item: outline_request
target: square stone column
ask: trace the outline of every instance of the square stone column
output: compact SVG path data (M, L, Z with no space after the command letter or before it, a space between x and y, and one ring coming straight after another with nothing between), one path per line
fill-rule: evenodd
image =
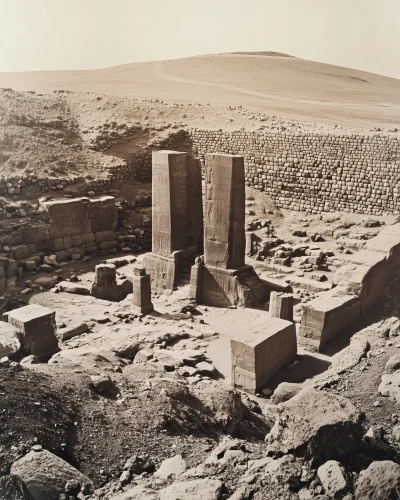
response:
M154 151L152 157L152 199L153 207L152 230L152 253L167 257L175 250L181 250L187 247L188 232L189 226L187 180L187 153L168 151Z
M265 287L251 266L245 265L245 250L246 246L245 225L245 187L244 156L217 154L207 154L205 168L205 196L204 265L200 262L193 268L191 278L190 297L204 304L225 307L233 305L252 306L259 304L265 298L266 292Z
M166 151L154 151L152 159L152 215L152 252L145 256L144 264L150 275L153 288L170 292L175 288L184 270L186 262L193 263L195 255L202 249L202 241L203 235L202 224L201 172L198 160L193 159L187 153L164 150Z
M244 265L245 257L245 188L244 157L235 155L207 154L206 159L205 210L205 243L204 260L205 264L225 269L236 269Z

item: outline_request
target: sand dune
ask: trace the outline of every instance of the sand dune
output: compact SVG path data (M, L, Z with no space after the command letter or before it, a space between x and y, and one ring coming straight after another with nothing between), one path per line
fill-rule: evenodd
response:
M317 122L356 126L400 126L400 80L355 70L280 55L276 56L248 54L218 54L166 61L128 64L99 70L13 73L0 73L0 86L13 88L17 90L34 90L40 92L50 92L57 89L108 94L144 99L159 99L181 103L196 102L223 105L241 105L273 115Z

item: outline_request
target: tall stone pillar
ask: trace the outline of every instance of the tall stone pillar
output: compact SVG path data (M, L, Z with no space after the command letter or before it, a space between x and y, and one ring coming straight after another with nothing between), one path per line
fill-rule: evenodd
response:
M168 151L154 151L152 159L152 252L145 256L144 263L151 277L152 284L155 289L172 292L184 270L186 260L193 264L194 257L200 249L202 236L201 224L202 220L202 200L198 193L201 188L201 178L196 170L198 166L194 159L190 159L187 153ZM193 194L193 198L190 198L189 193Z
M244 306L253 306L265 299L266 289L251 266L245 265L245 250L246 246L245 227L245 188L244 157L235 155L213 154L206 154L205 177L206 181L205 194L204 265L192 272L191 297L201 297L201 302L208 305L223 306L239 305ZM201 291L195 289L201 287Z
M236 269L244 265L245 255L245 187L244 160L243 156L208 154L206 158L205 213L205 239L204 258L205 264L225 269Z

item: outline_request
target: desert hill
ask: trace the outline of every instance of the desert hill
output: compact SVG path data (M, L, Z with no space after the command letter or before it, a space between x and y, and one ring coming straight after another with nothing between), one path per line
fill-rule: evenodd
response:
M300 59L277 53L263 52L207 55L174 60L128 64L104 69L85 71L52 71L40 72L0 73L0 86L46 93L61 89L79 92L89 92L143 99L158 99L178 103L209 103L213 105L241 105L271 115L308 121L362 127L399 125L400 121L400 80L361 71Z

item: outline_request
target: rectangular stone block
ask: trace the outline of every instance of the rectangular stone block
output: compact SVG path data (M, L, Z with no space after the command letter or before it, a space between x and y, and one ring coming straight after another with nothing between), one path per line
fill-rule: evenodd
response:
M117 240L117 236L115 231L113 230L108 230L106 231L96 232L95 235L95 239L97 243L112 241L116 241Z
M347 328L357 320L361 313L361 302L357 296L348 294L345 289L335 288L308 302L303 310L301 319L300 334L302 337L313 340L312 344L316 346L317 350L321 350L328 342L340 334Z
M275 318L268 318L263 324L250 327L240 334L231 339L232 385L252 393L255 393L263 389L270 378L280 369L294 361L297 354L297 346L295 324Z
M64 242L65 238L57 238L53 240L51 240L52 247L52 251L54 252L58 252L64 250Z
M100 198L90 200L86 199L84 208L85 212L85 217L91 220L91 230L87 232L98 232L117 229L118 219L118 210L115 202L115 198L111 196L104 196Z
M11 247L11 250L12 258L16 260L22 260L27 258L29 254L27 245L17 245L19 246L15 246Z
M55 316L55 312L48 308L36 304L32 304L27 306L7 312L3 315L3 319L17 328L22 334L23 338L22 342L24 347L29 353L37 356L41 359L45 359L58 350L58 343L55 333L56 329Z
M205 264L212 266L229 269L234 269L244 265L245 253L245 187L244 160L242 156L216 154L206 154L205 184L204 251Z
M21 229L23 237L24 243L28 244L31 243L41 243L45 241L49 240L49 231L47 226L43 225L30 225Z

